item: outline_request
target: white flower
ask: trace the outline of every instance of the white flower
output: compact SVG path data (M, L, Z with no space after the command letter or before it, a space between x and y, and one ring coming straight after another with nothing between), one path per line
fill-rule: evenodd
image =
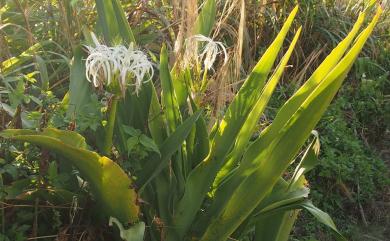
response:
M106 85L110 85L114 77L116 81L118 81L123 95L129 85L135 86L135 92L138 93L141 88L143 83L151 80L154 73L152 64L148 59L146 54L139 50L135 50L132 43L127 49L124 45L120 45L113 47L109 47L103 44L100 44L95 35L91 33L95 47L87 46L89 53L89 55L86 60L86 76L88 81L93 83L95 87L98 87ZM144 81L145 74L149 76L148 80Z
M191 60L191 56L193 56L193 47L197 49L198 47L198 43L204 43L201 52L196 56L197 60L203 61L204 66L207 70L211 69L216 59L217 55L223 52L224 56L224 63L225 65L228 59L228 55L225 47L223 43L218 41L215 41L210 38L203 35L198 34L190 37L185 40L188 46L186 50L185 57L184 61L186 66L188 65Z
M93 83L95 87L103 86L105 84L109 85L111 82L111 78L115 71L119 66L116 59L112 57L112 50L108 47L106 45L100 44L95 35L92 32L92 39L96 47L86 46L89 52L89 55L86 60L86 77L88 81Z
M120 60L120 83L122 88L126 88L128 84L135 86L135 92L138 93L141 88L143 83L150 81L154 73L153 64L148 60L147 55L143 52L139 50L135 50L132 43L128 48L126 48L123 46L119 46L116 50ZM134 81L134 83L128 83L128 77L129 73ZM145 82L144 79L145 75L150 76Z

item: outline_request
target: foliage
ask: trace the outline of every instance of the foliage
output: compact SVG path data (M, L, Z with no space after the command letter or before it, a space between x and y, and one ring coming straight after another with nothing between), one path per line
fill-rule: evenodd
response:
M348 78L347 83L342 89L320 123L317 128L323 141L319 167L308 176L314 202L330 214L349 239L355 240L378 239L386 239L388 222L388 208L382 204L388 201L388 162L389 158L387 150L389 146L388 128L388 114L389 102L387 97L389 88L388 70L390 66L388 61L389 51L388 45L389 41L387 20L389 12L382 17L382 22L374 32L373 36L363 51L363 56L357 60L352 72ZM348 26L360 5L359 1L353 2L349 1L350 7L346 6L344 1L330 2L325 8L323 4L327 1L305 1L305 3L316 5L306 7L310 18L304 19L311 30L318 33L314 37L305 39L316 44L303 43L302 51L306 54L300 53L296 57L307 56L307 60L315 62L322 52L317 49L317 45L326 49L334 45L335 39L345 35L338 26ZM315 237L320 240L333 240L326 237L330 234L317 225L314 220L303 213L300 217L294 232L294 238L305 241L304 237ZM271 120L284 99L291 95L300 84L300 78L287 77L285 82L277 88L277 92L266 114L266 120ZM304 30L304 34L309 34L314 32ZM272 26L267 26L264 31L270 30ZM360 178L355 174L360 169ZM367 223L363 221L362 210ZM296 74L293 70L286 74ZM329 15L335 16L329 19ZM343 185L339 185L341 180Z
M390 181L388 168L381 157L377 155L369 143L376 144L379 148L387 142L385 136L388 129L386 122L388 103L384 98L383 87L389 84L383 72L375 80L368 80L363 76L356 85L348 85L343 88L338 98L325 115L318 128L323 134L321 160L319 168L308 175L312 189L312 197L323 209L333 214L335 220L351 238L359 240L355 229L355 225L365 226L364 222L368 222L367 226L373 226L382 222L386 223L385 210L376 203L383 199ZM378 238L386 235L382 230L377 230L372 234ZM306 228L310 222L306 218ZM315 232L306 229L305 233ZM347 224L342 220L351 220ZM314 223L310 225L318 228ZM357 135L364 140L358 139ZM370 135L377 132L375 136ZM359 70L359 60L357 68Z
M230 11L226 6L219 13L217 1L207 0L198 13L191 17L194 21L182 21L188 25L177 27L169 24L160 29L156 19L141 24L127 21L135 16L127 16L122 7L133 7L130 2L96 0L97 22L95 30L108 46L127 45L131 42L143 46L158 37L149 30L156 28L171 39L160 38L149 53L159 64L159 76L144 84L141 90L135 94L129 89L119 96L109 88L93 89L85 79L85 54L80 43L82 28L84 39L81 43L90 46L95 42L87 29L95 20L87 14L85 26L70 17L81 12L77 1L72 1L69 5L60 0L55 7L66 7L67 20L63 28L72 51L64 51L63 62L56 64L56 41L62 41L61 37L53 34L54 42L34 44L31 40L12 58L7 55L0 65L4 74L2 105L8 115L2 125L8 129L0 133L2 137L23 142L3 141L4 173L3 192L9 195L22 177L18 173L28 166L25 180L12 198L5 197L8 203L34 202L34 213L28 228L32 236L48 232L39 228L37 218L42 216L38 211L43 201L53 208L53 219L66 235L80 206L85 210L78 220L92 228L88 235L94 240L104 240L107 235L114 239L141 240L146 223L145 240L183 240L190 239L207 240L246 239L251 237L255 240L287 240L300 209L306 209L320 221L332 229L338 239L343 239L329 216L317 208L309 201L304 174L317 163L318 137L308 143L311 132L338 90L378 20L381 8L363 31L358 35L360 28L370 11L370 7L362 12L354 26L348 26L340 42L308 79L277 112L273 122L258 130L258 120L262 116L298 42L302 29L294 27L293 20L299 8L294 8L275 38L243 83L227 108L223 111L206 98L213 87L213 82L228 75L231 62L216 60L217 69L203 70L199 51L208 49L207 45L191 46L188 39L197 34L209 35L212 44ZM101 220L107 224L108 217L120 230L112 235L92 230L106 225L97 222ZM177 19L177 9L171 10L168 3L150 3ZM69 84L55 81L59 76L57 71L69 76ZM64 206L72 214L68 220L65 212L54 211L56 206ZM291 177L285 172L301 159ZM293 39L287 41L289 29L296 29ZM213 63L218 53L205 53ZM19 6L7 4L3 11L7 12ZM15 234L7 224L7 237L12 238ZM282 57L283 42L289 42L288 48ZM158 61L156 49L164 41ZM188 50L194 54L187 62L185 54ZM21 152L23 163L15 166L21 158L14 156ZM70 71L61 69L61 64L70 65ZM25 142L31 142L43 148L39 150ZM32 151L36 156L22 156ZM70 232L78 237L76 228ZM238 31L244 33L241 23ZM57 15L53 15L53 22L57 21ZM137 9L144 9L142 2ZM94 208L86 208L92 202ZM285 14L278 16L283 21ZM37 80L30 80L37 74ZM305 155L299 155L303 148ZM15 228L22 228L23 222ZM241 13L240 22L245 18ZM286 5L283 11L291 8ZM245 10L245 1L241 6Z

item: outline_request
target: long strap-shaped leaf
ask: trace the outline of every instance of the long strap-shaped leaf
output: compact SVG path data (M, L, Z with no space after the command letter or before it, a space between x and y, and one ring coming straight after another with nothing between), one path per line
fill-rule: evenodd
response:
M255 241L265 241L269 240L278 241L287 241L293 225L300 210L295 210L296 204L304 202L308 199L309 189L305 187L306 180L303 175L300 176L295 178L291 178L290 184L281 177L268 196L262 200L260 204L256 208L251 215L250 224L255 224ZM318 140L318 135L308 147L306 153L302 158L300 166L304 169L304 166L311 168L313 163L307 154L314 149ZM285 207L291 207L291 209L285 209ZM319 153L315 152L314 157ZM334 225L331 229L335 229Z
M172 132L176 129L176 126L180 124L181 120L180 111L176 96L172 82L168 64L168 55L167 50L165 45L162 46L160 57L160 76L162 91L162 100L163 106L165 110L166 115L166 119L168 127L168 134Z
M255 240L258 241L267 241L273 239L267 239L267 236L264 234L267 233L266 228L270 229L271 233L274 227L266 225L270 223L268 222L275 217L279 216L285 212L291 212L291 210L304 209L308 211L320 222L325 225L333 231L336 235L336 239L340 241L346 241L346 240L337 228L332 219L327 213L321 210L315 206L313 204L310 200L305 199L301 200L282 206L278 207L277 208L260 214L256 214L253 218L253 221L257 223L256 226L257 232Z
M235 140L242 126L253 107L258 100L262 93L261 91L263 88L268 75L269 74L284 41L285 37L289 30L298 10L298 6L296 6L286 21L280 32L274 41L266 51L254 68L253 70L229 106L221 122L216 124L214 128L217 128L216 133L213 139L214 151L214 155L220 157L224 157L227 151L229 151Z
M165 45L163 45L161 50L160 59L160 76L162 91L161 97L163 106L165 113L167 123L168 137L176 130L177 126L181 124L182 119L179 106L176 95L171 76L169 69L168 60L168 55L167 50ZM179 149L177 154L172 158L171 167L175 176L177 180L176 185L178 186L174 186L174 182L171 182L172 187L171 188L178 191L180 193L184 192L185 175L184 174L186 160L185 153L183 153L183 149ZM169 193L173 195L173 192Z
M287 241L294 224L300 210L293 210L289 211L279 212L270 216L257 218L258 220L255 226L255 230L254 241Z
M277 137L266 149L257 151L257 160L267 160L261 162L254 172L246 178L234 192L222 213L209 226L201 240L204 241L224 241L248 216L263 199L271 189L287 167L293 156L295 156L324 112L341 85L367 39L370 35L382 11L379 7L377 13L369 25L359 36L357 40L351 49L335 68L327 76L308 98L307 98L280 132ZM249 192L247 191L256 189L256 191Z
M112 42L117 35L118 31L118 27L116 23L115 24L115 19L111 1L105 0L95 0L96 4L97 14L98 12L97 24L98 22L97 28L101 28L102 34L103 32L104 39L106 43L112 43Z
M258 215L251 219L251 223L255 223L255 241L266 241L270 240L275 241L287 241L290 233L299 212L300 211L292 209L293 210L284 210L274 213L270 216ZM256 209L262 210L274 210L284 206L304 201L310 191L304 187L304 179L295 187L293 191L287 192L287 182L280 178L278 182L273 189L269 196L266 197Z
M255 130L259 119L268 103L274 90L282 75L293 50L300 35L302 29L300 27L290 45L288 50L282 59L279 65L263 90L261 95L257 102L249 114L245 123L241 129L237 137L235 145L232 151L229 155L228 161L218 174L216 179L213 185L217 186L220 179L224 178L228 172L232 170L238 161L239 157L241 156L249 142L251 137Z
M140 191L157 175L166 167L168 166L168 162L174 153L181 148L181 146L187 137L191 130L194 125L200 116L202 111L199 111L184 121L162 144L160 148L161 156L161 160L159 157L158 161L150 160L143 169L142 174L138 178L137 182L142 186Z
M11 73L21 67L27 62L32 60L34 55L36 55L38 52L40 50L47 45L54 43L54 42L50 40L46 40L46 41L39 42L33 45L19 55L15 57L10 58L2 62L0 62L0 68L2 71L2 75L6 76L6 75Z
M310 190L304 186L305 180L304 176L299 174L302 169L302 172L309 171L317 163L317 159L319 144L318 136L316 135L312 143L308 147L300 163L296 168L300 171L295 173L288 184L283 178L280 178L271 191L261 202L256 208L251 215L251 217L256 216L265 216L260 214L267 212L268 213L279 209L284 206L294 204L297 202L307 199ZM284 211L281 213L277 213L270 219L278 219L271 223L268 222L268 216L262 219L261 224L255 225L260 227L260 232L267 232L263 236L255 235L260 240L274 240L268 236L283 234L279 237L283 239L291 230L285 230L287 224L293 221L292 216L293 218L296 212ZM250 227L255 223L257 223L256 218L250 218L246 222L246 227ZM277 222L281 223L281 227L276 227ZM243 229L242 224L239 229ZM256 228L256 232L258 233L258 228ZM291 214L291 217L288 215Z
M220 125L214 131L216 134L214 140L212 140L210 153L206 159L197 166L190 174L187 181L184 195L178 205L174 219L177 223L178 229L168 233L168 240L181 240L185 233L187 231L215 177L218 170L224 162L226 154L231 148L235 140L238 133L246 119L250 111L258 99L264 86L265 81L273 65L287 33L298 10L297 6L289 16L280 32L275 40L267 50L245 82L229 107Z
M286 102L278 113L275 120L273 122L267 129L263 131L258 139L250 145L242 160L239 168L231 175L230 175L228 180L225 180L224 189L230 190L234 190L240 182L241 183L249 174L248 170L254 170L258 164L255 160L257 160L258 150L264 150L275 137L281 129L305 100L324 79L329 72L338 62L342 57L356 36L363 22L366 13L362 13L355 24L351 31L347 36L329 55L317 69L305 84ZM226 165L227 170L220 174L225 175L233 168Z
M307 198L309 191L304 185L306 179L302 176L299 181L294 184L293 190L288 191L288 183L284 180L280 178L270 195L265 198L253 213L250 224L256 224L255 231L255 241L282 240L286 240L285 231L276 225L278 221L283 227L286 221L290 220L284 213L294 214L293 210L299 209L303 208L307 210L321 222L334 231L338 240L345 240L345 239L336 227L330 216L313 205ZM280 239L271 238L269 237L277 237ZM279 220L277 221L273 222L275 218ZM288 230L288 234L292 230Z
M124 45L126 43L128 44L131 42L135 42L135 39L129 24L126 19L124 11L118 0L95 0L98 14L98 25L102 30L104 38L107 43L113 44L113 42L116 38L120 37Z
M105 156L101 156L94 152L86 150L86 145L83 137L74 132L48 128L40 132L36 131L11 129L0 132L0 137L9 138L15 140L29 142L40 146L57 153L73 164L80 172L82 177L88 181L97 200L102 207L102 211L108 216L116 217L123 223L134 222L138 220L139 212L139 208L136 203L137 195L134 189L131 188L132 184L131 180L121 168L114 162Z
M123 42L128 44L132 42L135 43L136 41L128 21L127 20L124 10L121 5L119 0L112 0L112 4L115 15L117 21L118 27L119 32L122 38Z
M340 60L354 39L358 32L365 18L366 13L364 12L359 15L359 16L351 31L343 41L339 43L337 47L330 53L316 70L311 76L305 83L282 107L278 112L277 115L270 126L261 134L265 144L272 139L273 139L275 135L291 116L299 107L303 102L314 90L324 79L329 72L333 69ZM262 148L257 146L256 148Z
M71 66L70 75L69 92L68 90L69 96L69 100L67 112L67 116L72 118L77 117L84 107L88 102L92 93L90 85L86 79L85 74L85 63L83 60L83 52L81 46L77 46L74 50L74 54L73 61Z
M148 124L149 130L153 140L157 143L155 144L161 145L166 137L166 130L164 122L164 118L161 106L160 105L155 87L154 87L153 83L149 83L152 85L151 88L151 97L149 110L148 117Z
M215 182L217 182L224 178L229 172L229 171L233 169L237 162L239 157L241 156L250 140L251 136L255 129L258 121L266 106L276 86L284 71L290 57L294 49L299 37L301 32L301 28L299 28L294 37L287 51L283 57L273 76L270 79L267 84L263 89L262 94L250 113L246 121L242 127L238 135L236 143L233 150L230 155L230 159L226 165L222 168L217 177ZM228 201L231 194L229 190L225 190L225 187L229 189L233 186L231 185L226 185L219 188L216 193L215 199L210 209L210 215L214 216L222 210L224 204ZM240 183L236 183L237 186ZM219 183L215 183L216 185Z
M193 34L201 34L205 36L209 36L214 25L216 16L216 0L206 0L202 9L195 22L195 30L194 28L195 33Z

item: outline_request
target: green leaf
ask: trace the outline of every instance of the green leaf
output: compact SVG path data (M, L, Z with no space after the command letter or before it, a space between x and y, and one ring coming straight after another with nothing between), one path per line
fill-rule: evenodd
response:
M133 136L129 138L128 137L126 144L127 149L128 153L129 156L130 153L137 144L138 146L138 144L140 141L138 137L139 136Z
M338 230L335 225L331 217L326 213L314 206L312 202L310 201L305 201L307 202L303 202L300 206L311 213L317 220L333 230L336 233L339 240L346 240Z
M294 207L297 203L301 203L307 199L309 193L309 189L305 187L305 179L301 179L290 189L288 189L288 183L281 177L270 194L261 202L251 215L250 221L248 226L255 225L255 241L277 240L278 241L287 241L288 239L294 223L298 215L299 210L293 208L289 209L285 207Z
M176 239L182 239L192 222L219 169L224 162L226 155L234 143L237 135L242 127L248 115L259 98L267 77L272 68L287 33L298 10L297 6L289 16L274 42L270 46L255 67L240 89L238 93L228 108L225 115L220 124L216 124L213 131L215 135L211 142L211 148L210 153L205 160L200 163L190 174L187 180L184 196L180 200L176 211L174 220L179 228L168 235L177 236Z
M19 55L15 57L10 58L2 62L0 62L0 69L2 70L2 74L5 76L11 73L21 66L27 66L26 62L32 61L34 56L38 53L38 51L47 45L51 44L54 42L49 40L48 40L46 41L42 41L35 44L30 47Z
M137 182L141 186L140 191L144 189L147 184L155 177L167 166L170 159L173 154L181 148L181 146L187 137L190 132L192 127L198 119L201 114L201 111L199 111L184 121L162 144L159 149L161 154L161 158L155 158L149 161L143 169L142 173L138 176Z
M254 241L287 241L298 214L297 209L292 211L279 212L271 216L259 218L255 226L255 230Z
M233 192L230 199L221 214L212 221L201 240L203 241L210 240L217 241L226 239L248 216L272 188L289 164L291 159L295 156L324 112L341 85L352 65L377 22L382 10L379 7L377 13L369 25L359 36L355 43L347 54L308 97L280 131L275 139L267 145L266 149L254 150L247 150L253 152L249 155L257 157L252 160L247 160L252 164L250 169L245 165L242 173L247 176L243 182ZM257 192L249 192L246 190L251 190L256 187Z
M291 204L295 203L298 201L302 201L308 198L309 193L309 189L304 186L304 182L303 180L295 187L291 190L288 189L288 185L286 181L280 178L278 182L274 187L272 191L259 205L254 212L252 216L257 216L267 212L271 212L277 210L281 207Z
M365 12L360 14L357 20L352 29L345 39L338 44L315 71L311 76L287 102L281 107L271 125L264 131L261 134L263 141L258 143L258 145L252 147L254 148L261 148L272 140L281 128L285 125L288 120L297 110L306 99L324 79L329 73L338 63L345 53L357 34L365 18L366 14ZM264 144L261 146L260 146L262 142Z
M81 46L77 46L74 50L74 55L71 66L70 75L69 92L68 90L69 96L67 113L67 117L69 118L75 119L89 102L92 94L91 85L87 80L85 76L85 64L83 60L83 51Z
M195 30L194 28L195 33L193 34L200 34L205 36L209 36L215 23L216 15L216 1L214 0L206 0L203 5L202 9L195 22Z
M48 72L45 61L44 62L43 58L38 55L35 55L35 61L37 62L39 73L40 73L41 85L42 90L47 91L49 87L49 79Z
M168 133L173 132L178 124L180 124L181 120L180 112L173 86L169 68L168 63L168 55L167 50L165 45L162 46L160 57L160 76L162 91L162 100L163 106L165 110L166 119L168 127Z
M90 185L97 201L106 215L118 218L122 223L134 222L138 220L139 212L139 208L137 204L137 195L132 187L132 181L118 165L107 157L98 155L96 152L89 151L84 148L86 147L84 138L75 132L58 130L57 129L47 128L41 132L35 131L10 129L0 132L0 136L4 138L9 138L13 140L29 142L38 145L56 153L65 158L64 161L70 161L80 172L82 177L86 179Z
M187 101L189 94L188 95L188 90L187 83L189 83L190 73L188 69L183 70L177 66L173 66L171 73L172 78L172 82L180 109L183 111L187 105ZM184 114L184 112L181 113Z
M210 149L208 135L207 129L206 122L203 116L201 115L196 123L194 140L192 148L190 153L188 154L191 158L191 165L190 167L191 169L196 166L203 160L205 159L208 154Z
M119 40L123 44L129 44L136 41L130 26L128 22L124 11L121 5L119 0L95 0L98 14L97 24L98 22L97 28L101 28L105 41L109 44L113 44Z
M110 217L109 222L109 226L113 226L113 224L117 224L116 225L120 231L120 236L123 240L128 241L144 241L145 224L144 222L140 222L135 224L128 229L125 229L122 224L119 220L113 217Z
M346 241L346 240L337 228L334 223L332 219L329 215L318 208L314 206L312 202L308 200L302 200L279 207L269 212L262 213L255 216L256 222L260 222L264 224L270 221L276 215L293 210L300 209L304 209L308 211L321 223L325 225L332 230L335 234L338 240L342 241ZM263 239L258 239L261 240Z
M166 135L165 126L162 109L158 100L157 94L154 86L152 84L152 93L149 111L148 118L148 125L150 133L153 139L156 143L157 145L161 145L164 140Z
M363 12L359 17L353 28L346 38L339 44L323 62L304 85L284 104L277 114L271 125L263 131L258 139L250 145L247 152L246 152L239 169L235 170L234 174L229 175L229 179L224 189L233 190L248 174L250 169L254 170L256 167L254 160L256 160L258 154L258 150L264 150L276 136L289 119L295 112L303 102L325 77L332 68L336 65L352 42L364 20L365 15ZM220 179L231 171L234 166L234 160L229 160L228 164L224 168L219 175L220 175ZM229 192L224 194L225 196L229 196ZM225 198L221 198L222 200L226 200Z
M14 117L16 112L15 108L13 108L10 106L4 103L1 103L0 101L0 108L4 110L9 116ZM27 114L24 112L21 113L22 127L25 128L32 128L33 126L33 122L27 119Z
M157 146L153 140L153 139L150 138L145 135L141 135L139 139L140 143L145 147L161 155L159 150Z
M216 179L214 182L214 186L217 187L220 181L230 172L234 169L246 147L248 146L250 139L256 128L258 121L260 118L270 99L273 92L283 73L300 35L302 28L300 27L297 31L287 51L280 62L273 75L267 83L262 92L260 97L249 114L245 122L237 136L235 145L232 151L229 155L228 160L226 164L221 170L218 174ZM223 197L224 200L227 200L226 197Z
M319 153L320 145L319 137L317 132L314 132L315 138L311 143L304 154L300 162L296 167L293 175L291 179L290 185L292 185L298 181L303 175L304 174L311 170L317 165L319 161L317 157L318 157Z
M132 136L137 137L141 135L142 133L141 131L130 126L124 125L122 125L123 131L129 135Z
M148 116L151 108L152 92L154 88L151 82L144 83L143 87L139 93L138 96L133 94L129 89L125 96L125 97L120 100L118 104L116 119L116 127L115 134L118 138L118 143L117 147L120 152L126 152L126 146L127 136L122 127L123 125L130 126L141 131L141 133L148 133Z
M271 125L264 130L260 135L260 138L250 146L243 163L250 164L251 162L246 160L254 160L257 154L255 150L265 149L269 144L277 135L282 128L312 92L313 92L329 73L338 63L345 53L357 34L365 18L365 13L362 13L354 25L351 31L347 36L325 59L312 75L298 91L281 107ZM239 175L238 171L235 175ZM246 170L246 167L241 169Z
M101 28L102 34L103 32L104 39L107 44L113 44L114 40L118 38L119 36L119 29L111 0L95 0L96 4L97 14L98 12L97 24L96 28Z
M6 194L5 198L8 199L16 199L22 195L27 190L30 188L31 188L32 181L31 177L28 178L20 179L11 183L10 185L4 187L4 191Z
M48 171L48 175L49 179L53 180L57 178L58 176L57 165L55 161L49 163Z
M130 44L131 42L135 43L136 41L130 26L127 20L124 10L121 5L119 0L112 0L112 4L115 15L117 21L119 32L122 38L123 42L123 44Z

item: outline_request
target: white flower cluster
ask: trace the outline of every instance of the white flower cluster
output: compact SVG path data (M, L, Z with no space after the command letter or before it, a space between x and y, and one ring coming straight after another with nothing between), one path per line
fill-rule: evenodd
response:
M148 60L147 55L143 52L134 48L132 43L128 48L122 45L119 45L112 48L100 43L95 35L91 33L93 41L95 45L94 47L90 46L86 46L89 52L89 54L86 60L86 77L89 82L92 82L95 87L107 86L110 85L115 75L119 84L123 94L129 85L135 86L135 92L138 93L141 88L143 83L151 80L154 73L152 63ZM145 75L148 75L149 79L144 81Z
M198 61L203 61L203 66L204 64L205 69L210 70L215 62L217 55L223 52L224 56L224 63L225 65L228 59L228 55L225 47L223 43L218 41L215 41L210 38L203 35L197 34L186 39L187 47L184 60L185 65L188 66L191 60L194 51L191 47L198 48L198 43L205 43L200 52L196 57ZM195 52L199 52L196 49Z

